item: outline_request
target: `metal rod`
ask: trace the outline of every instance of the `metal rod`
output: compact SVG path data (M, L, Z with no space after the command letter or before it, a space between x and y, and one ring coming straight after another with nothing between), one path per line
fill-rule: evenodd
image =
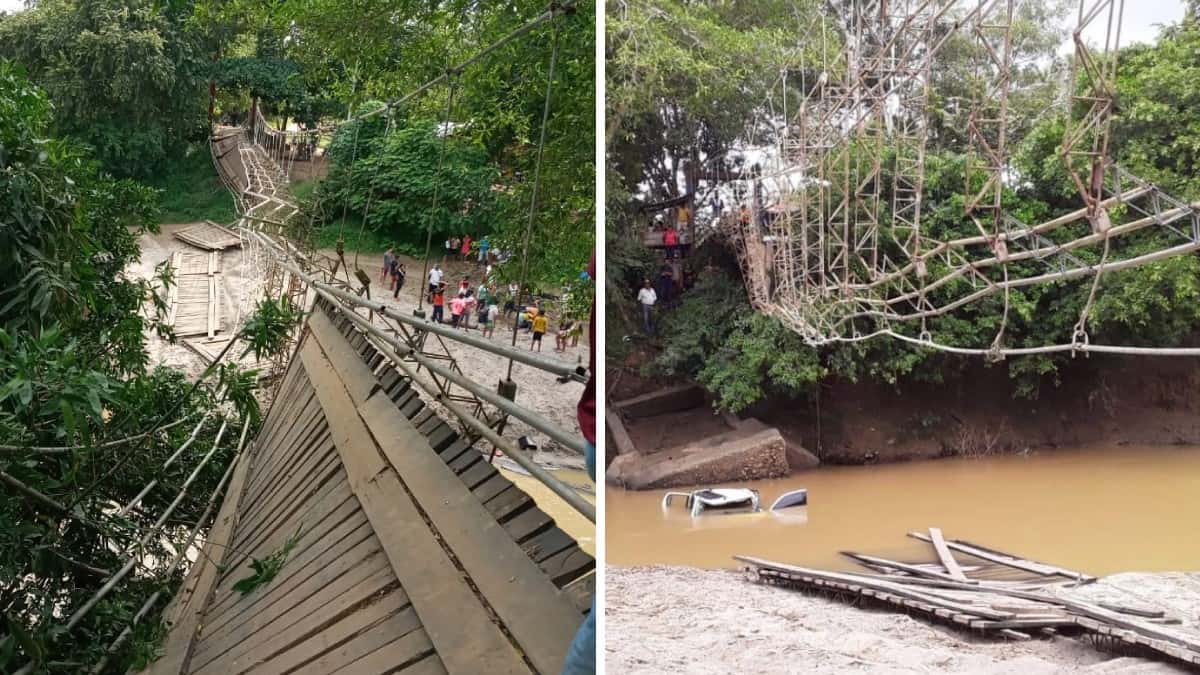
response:
M279 260L279 264L298 276L313 288L322 290L349 304L376 312L391 319L419 330L429 332L504 357L509 358L561 377L566 377L581 383L586 383L588 376L585 368L501 345L486 339L463 333L452 328L399 313L382 302L366 300L354 294L319 281L304 271L290 259L284 257ZM250 230L250 234L256 235L269 246L279 250L275 242L261 233Z
M399 360L395 363L418 385L484 438L501 449L508 456L590 521L595 524L595 507L572 488L561 481L493 429L472 415L460 405L446 397L432 385L416 377L416 372L407 364Z
M432 372L451 381L497 407L501 411L523 421L560 443L582 454L586 450L581 436L569 433L539 414L517 404L460 374L437 364L405 342L393 336L364 318L352 312L342 312L346 317L392 347L399 357L410 357ZM318 290L318 294L336 304L336 299L323 291Z
M236 453L209 499L201 516L196 520L182 546L180 546L163 576L169 578L182 561L189 547L193 544L200 529L210 516L215 506L217 497L226 486L241 459L248 429L248 419L243 428ZM146 600L128 625L109 646L104 656L91 670L92 675L98 675L108 663L110 656L120 648L132 633L133 629L157 602L164 592L161 588Z

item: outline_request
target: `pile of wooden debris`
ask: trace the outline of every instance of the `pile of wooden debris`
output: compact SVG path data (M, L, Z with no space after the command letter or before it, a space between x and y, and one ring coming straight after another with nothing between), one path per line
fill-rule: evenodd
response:
M817 570L745 556L736 556L750 580L802 590L820 592L861 604L896 609L942 623L1017 640L1030 640L1036 635L1080 635L1090 637L1097 646L1108 650L1167 659L1194 667L1200 664L1200 632L1162 609L1123 602L1086 600L1078 589L1097 581L1095 577L1001 552L961 540L946 540L938 528L930 528L927 534L914 532L908 535L931 544L936 562L903 562L852 552L842 553L872 571L857 573ZM955 553L964 554L961 564Z

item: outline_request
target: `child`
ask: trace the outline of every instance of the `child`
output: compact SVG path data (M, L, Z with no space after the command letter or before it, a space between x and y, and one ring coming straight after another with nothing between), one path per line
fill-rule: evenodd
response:
M460 292L451 302L451 311L452 315L451 320L451 326L454 328L458 328L464 310L465 304L464 294Z
M406 269L403 263L399 263L393 270L393 281L394 287L393 298L398 300L398 295L406 279Z
M499 316L500 311L500 307L496 306L496 299L493 298L490 304L487 305L487 330L484 331L484 337L492 337L496 336L496 317Z
M532 323L532 337L530 350L532 351L535 344L537 347L537 351L541 351L542 338L546 331L548 326L548 320L545 314L535 309L536 314L533 318Z
M445 284L439 284L437 288L433 292L432 300L433 306L432 320L436 323L444 323L444 302Z
M568 340L574 329L574 322L568 318L564 317L561 321L556 336L556 343L555 352L565 352Z
M464 330L469 331L471 327L470 324L471 315L474 314L477 303L477 301L472 291L468 290L465 296L465 302L462 322Z

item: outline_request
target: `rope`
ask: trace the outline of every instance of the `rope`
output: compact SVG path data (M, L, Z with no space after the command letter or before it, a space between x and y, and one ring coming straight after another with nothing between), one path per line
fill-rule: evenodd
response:
M1109 234L1111 229L1104 232L1104 246L1099 266L1092 282L1086 302L1074 327L1072 338L1072 346L1078 347L1081 343L1085 345L1089 342L1086 330L1086 323L1097 293L1110 250L1110 239Z
M349 199L349 190L347 190L344 202L342 218L339 225L338 240L339 255L341 255L341 249L344 242L344 226L348 215ZM362 124L357 124L354 129L354 133L351 159L349 169L349 175L348 180L352 182L353 176L354 166L356 162L359 134Z
M360 269L358 263L360 250L362 246L363 236L368 219L375 189L378 182L379 170L372 177L369 186L367 198L360 227L357 244L355 248L355 253L354 264L356 269ZM388 114L384 137L384 145L390 137L394 127L394 120L393 116Z
M534 181L532 187L529 214L524 235L522 254L522 264L517 295L518 302L527 282L529 246L536 214L538 194L540 186L540 176L548 121L552 99L553 85L559 45L558 23L552 23L552 44L539 140L535 163ZM515 347L521 311L518 308L513 327L511 345ZM510 357L506 379L511 381L514 362Z
M447 99L442 122L442 135L431 205L427 218L427 235L421 281L422 286L428 283L429 257L430 259L434 218L439 202L443 168L450 131L450 124L457 85L457 72L448 71L447 77L449 78ZM418 295L418 311L422 311L425 293L423 289Z

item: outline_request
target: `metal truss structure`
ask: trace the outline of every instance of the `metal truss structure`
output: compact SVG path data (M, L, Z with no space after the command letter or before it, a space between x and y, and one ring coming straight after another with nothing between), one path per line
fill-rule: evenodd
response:
M1009 161L1013 56L1013 19L1019 0L876 0L854 3L821 26L837 25L841 46L831 53L822 33L823 59L816 81L804 89L800 108L789 120L779 148L783 166L753 179L749 211L727 215L719 225L739 256L751 303L760 311L776 316L813 346L886 336L951 352L994 356L1072 351L1200 355L1200 349L1164 349L1094 345L1088 340L1087 321L1103 275L1200 249L1200 203L1184 203L1117 166L1107 155L1123 0L1081 0L1074 32L1074 76L1082 85L1069 96L1069 123L1059 152L1080 196L1081 208L1042 223L1024 224L1005 207L1005 189L1016 177ZM977 234L953 238L924 226L925 161L931 121L930 88L937 55L952 38L971 44L970 102L956 109L967 159L963 173L963 219ZM1014 345L1005 340L1010 291L1035 285L1076 281L1092 284L1069 344ZM936 319L966 311L999 314L999 328L991 345L950 345L935 340ZM1083 40L1085 30L1107 28L1099 53Z

